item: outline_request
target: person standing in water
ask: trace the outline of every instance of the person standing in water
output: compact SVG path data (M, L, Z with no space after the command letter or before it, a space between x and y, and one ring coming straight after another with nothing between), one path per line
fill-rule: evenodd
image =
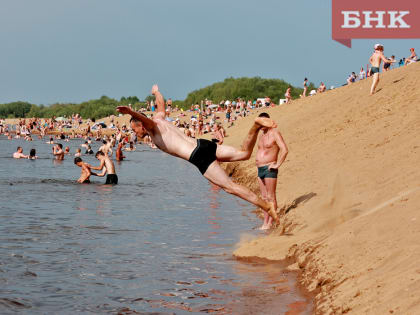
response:
M108 155L101 151L98 151L95 156L100 162L100 164L98 167L90 166L91 169L96 170L102 170L102 173L96 174L96 176L103 177L106 173L107 175L105 184L118 184L118 176L117 176L115 171L115 167Z
M258 181L263 199L270 202L274 203L274 205L277 209L276 189L277 181L278 169L285 160L288 153L288 149L279 131L274 127L262 127L257 146L256 161L256 165L258 169ZM265 214L263 226L262 225L261 230L266 230L271 228L272 224L272 218ZM269 114L265 113L261 113L258 117L270 118Z
M371 86L370 95L373 95L379 82L379 79L380 67L383 60L386 63L390 62L384 55L383 53L384 49L383 45L377 43L374 47L374 52L370 58L369 60L371 64L371 73L373 76L373 81Z
M98 151L102 151L103 153L107 155L111 155L111 157L113 153L112 148L112 143L111 141L103 140L103 144L99 149Z
M24 158L27 159L28 157L28 156L23 154L23 150L21 146L17 147L17 151L13 154L13 158L18 159Z
M33 147L30 151L30 153L28 157L28 159L29 159L33 160L38 158L37 154L36 156L36 151Z
M62 144L60 143L59 143L54 146L53 146L52 150L56 160L64 160L64 152L62 148Z
M98 175L92 172L91 173L91 169L90 165L82 161L83 160L79 157L76 157L74 160L74 164L81 168L81 174L78 180L76 181L79 183L90 183L90 176L93 175L95 176Z
M186 160L196 166L204 177L214 184L217 185L229 193L237 196L261 208L273 218L276 223L279 223L274 203L265 201L261 199L249 189L233 182L221 167L219 162L228 162L248 160L251 155L256 142L259 130L264 127L275 127L275 122L268 118L258 117L249 131L244 142L239 150L233 147L225 145L219 145L206 139L197 139L189 138L170 122L165 119L165 104L163 96L160 92L158 86L154 85L152 89L152 94L156 96L157 114L151 119L140 113L138 113L125 106L118 106L116 110L123 114L128 114L132 116L130 123L132 128L141 139L144 135L144 130L148 133L155 144L159 149L169 154Z
M116 159L117 161L121 161L126 157L123 154L122 150L123 146L123 142L119 142L116 152Z

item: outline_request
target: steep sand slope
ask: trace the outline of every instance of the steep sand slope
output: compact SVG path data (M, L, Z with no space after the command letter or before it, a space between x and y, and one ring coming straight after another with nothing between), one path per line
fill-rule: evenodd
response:
M297 263L290 267L301 271L301 283L316 294L315 301L317 314L343 314L420 314L420 64L394 70L381 76L378 94L369 97L370 79L280 107L268 110L277 123L289 147L289 154L279 173L277 194L280 205L287 205L288 212L283 216L283 227L285 234L281 235L281 227L265 237L241 244L234 254L238 257L258 257L276 260L292 257ZM255 159L226 166L237 180L257 190ZM244 119L228 130L227 144L239 146L255 114L248 118Z

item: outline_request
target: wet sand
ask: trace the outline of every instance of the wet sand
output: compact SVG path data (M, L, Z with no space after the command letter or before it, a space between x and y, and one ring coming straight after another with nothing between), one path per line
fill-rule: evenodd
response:
M282 212L286 212L282 219L282 227L268 235L240 243L234 254L238 257L258 257L273 260L293 259L294 263L288 269L301 272L299 283L315 294L314 305L316 314L420 314L420 308L420 218L419 214L420 194L420 63L382 73L377 94L369 97L370 79L318 95L295 101L290 104L267 110L277 123L289 148L289 154L285 163L279 170L277 196ZM250 161L225 165L228 171L236 180L258 191L255 162L253 156ZM256 114L228 130L229 136L224 142L238 147Z

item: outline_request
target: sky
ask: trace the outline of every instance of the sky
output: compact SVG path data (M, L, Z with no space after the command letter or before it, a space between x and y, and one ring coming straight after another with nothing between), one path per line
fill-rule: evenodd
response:
M352 50L331 39L331 0L307 0L291 1L269 0L38 0L0 0L0 103L23 101L47 105L59 102L80 102L106 95L115 98L136 95L142 100L148 95L153 84L158 83L165 97L184 99L189 92L223 80L228 77L256 76L282 79L296 86L301 86L305 76L317 85L323 80L328 87L342 85L352 71L359 72L361 65L366 66L374 44L379 40L353 40ZM409 48L414 47L420 48L420 40L380 40L385 46L385 56L393 54L398 58L409 56Z

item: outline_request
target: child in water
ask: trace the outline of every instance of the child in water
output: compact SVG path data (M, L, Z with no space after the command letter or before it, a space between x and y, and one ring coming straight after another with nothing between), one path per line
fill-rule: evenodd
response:
M92 175L97 176L97 174L91 172L91 168L90 165L82 161L83 160L79 157L76 157L74 160L74 164L81 168L81 173L80 178L76 181L79 183L90 183L90 176Z

